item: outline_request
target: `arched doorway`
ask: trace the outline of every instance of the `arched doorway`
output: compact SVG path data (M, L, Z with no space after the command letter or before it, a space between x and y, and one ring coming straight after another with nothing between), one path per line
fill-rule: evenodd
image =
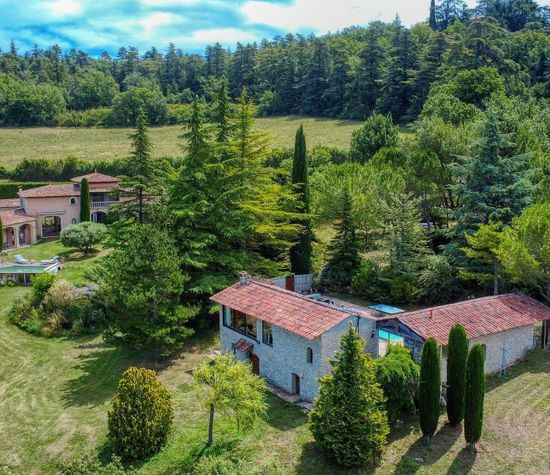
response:
M15 231L13 227L5 227L3 231L3 245L4 249L9 249L15 247Z
M105 212L99 211L92 213L91 218L92 222L97 223L103 223L106 219L107 216Z
M61 229L61 220L59 216L44 216L42 219L42 236L48 237L49 236L56 236L60 233Z
M18 237L19 241L19 245L30 245L32 242L32 237L31 232L32 234L31 226L28 224L23 224L19 229L19 233Z

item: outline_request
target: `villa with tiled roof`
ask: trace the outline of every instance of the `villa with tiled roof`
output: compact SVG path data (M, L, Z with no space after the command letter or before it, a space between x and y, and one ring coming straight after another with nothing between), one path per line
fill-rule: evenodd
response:
M80 183L85 177L89 184L91 213L90 220L96 222L101 222L105 219L109 206L119 200L115 192L118 187L118 178L98 173L92 173L87 175L71 178L71 183L53 184L18 191L18 199L0 200L0 215L3 225L3 238L4 248L8 249L35 243L41 237L58 236L62 230L71 224L79 223L80 216Z
M329 361L338 349L342 337L351 323L366 342L365 351L375 357L382 356L389 341L402 343L411 350L414 358L419 361L425 340L433 336L440 346L442 366L442 382L446 381L446 348L450 328L458 322L464 326L471 346L477 342L485 347L485 369L487 373L499 372L522 357L534 346L534 325L542 321L542 346L548 345L550 337L550 308L531 298L521 294L511 294L473 299L447 305L409 312L382 315L373 308L386 307L378 305L366 308L324 301L318 294L307 296L279 287L272 282L243 275L239 282L216 294L211 299L220 305L219 319L221 351L251 363L254 372L264 377L273 385L306 401L312 401L317 395L320 378L330 369Z

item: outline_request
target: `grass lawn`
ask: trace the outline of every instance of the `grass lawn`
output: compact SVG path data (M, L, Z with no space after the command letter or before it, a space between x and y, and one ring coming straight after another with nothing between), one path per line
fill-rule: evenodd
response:
M539 473L544 473L550 464L550 352L534 351L503 380L490 378L487 387L485 429L476 457L466 451L462 433L444 424L445 416L429 450L420 443L417 420L413 417L401 423L393 433L379 467L345 471L333 466L316 447L307 428L304 413L270 396L268 417L246 433L235 432L231 421L222 417L216 419L215 444L206 450L207 416L191 383L191 370L200 361L210 356L217 346L217 332L206 332L191 339L184 349L172 359L160 363L149 360L142 354L110 346L99 337L61 338L49 339L28 335L9 323L6 317L12 302L27 292L27 287L0 288L0 434L0 473L55 473L57 461L78 456L90 451L107 460L109 452L106 440L107 412L121 372L130 365L141 365L157 369L160 378L173 392L176 415L175 427L168 444L159 454L139 466L140 473L155 474L187 473L201 456L222 454L246 461L251 468L277 462L285 473L307 475L380 473L385 474ZM75 281L81 280L85 268L98 256L88 257L69 252L60 277ZM49 241L21 251L27 257L45 258L60 252L60 243Z
M26 158L44 158L54 160L61 159L72 154L82 160L110 160L127 155L130 145L128 135L132 129L124 128L105 129L99 128L42 128L0 128L0 165L12 168L19 162ZM296 131L300 124L304 124L308 146L323 145L349 149L351 134L360 124L360 122L329 119L285 116L273 118L258 118L256 124L256 129L271 134L273 148L293 147ZM158 157L182 154L179 136L182 132L181 125L150 128L153 145L153 154Z

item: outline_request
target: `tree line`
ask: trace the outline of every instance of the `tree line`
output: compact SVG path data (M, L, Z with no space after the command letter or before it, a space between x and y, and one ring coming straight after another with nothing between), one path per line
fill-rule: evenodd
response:
M258 43L238 44L233 52L216 43L207 47L204 55L185 53L171 43L164 54L154 47L141 54L136 47L121 47L114 58L104 51L97 59L75 48L65 52L57 45L42 50L38 45L21 55L13 41L8 50L0 55L0 123L12 125L136 125L138 107L144 107L149 125L180 123L191 113L188 106L196 95L212 100L222 78L228 78L228 94L236 103L244 87L258 104L260 114L299 114L364 119L374 112L390 114L395 122L408 122L418 117L432 87L453 78L461 71L490 67L508 78L504 86L508 94L517 95L530 91L538 97L548 97L548 38L549 15L547 7L540 7L532 0L479 0L477 7L469 10L462 0L432 0L429 20L406 28L397 17L391 24L375 21L364 27L352 27L320 37L289 34Z

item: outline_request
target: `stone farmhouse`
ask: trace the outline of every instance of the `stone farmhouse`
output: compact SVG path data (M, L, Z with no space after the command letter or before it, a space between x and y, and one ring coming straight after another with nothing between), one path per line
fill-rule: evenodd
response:
M318 394L318 381L330 368L329 361L339 348L340 340L351 323L365 340L365 351L376 357L382 354L386 343L380 334L390 335L392 341L399 341L412 350L414 358L419 360L424 341L432 336L439 342L442 359L442 381L446 381L446 348L449 331L454 324L459 323L465 327L471 345L479 342L486 348L486 373L497 372L521 358L534 346L534 324L543 321L542 345L547 345L550 334L550 308L524 295L512 294L481 298L390 316L379 317L367 308L349 307L323 302L313 296L307 296L276 286L270 281L243 275L240 282L214 295L211 299L220 305L219 318L221 351L225 354L234 354L237 358L251 363L253 372L263 377L274 386L305 401L312 401Z
M38 238L58 236L63 229L71 224L79 223L80 216L80 183L85 177L89 182L91 217L92 222L101 222L105 219L109 206L117 202L119 198L115 192L119 183L117 178L99 173L92 173L87 175L72 178L68 184L51 184L18 192L18 199L6 199L0 200L0 215L3 225L3 237L4 249L9 249L36 243Z

